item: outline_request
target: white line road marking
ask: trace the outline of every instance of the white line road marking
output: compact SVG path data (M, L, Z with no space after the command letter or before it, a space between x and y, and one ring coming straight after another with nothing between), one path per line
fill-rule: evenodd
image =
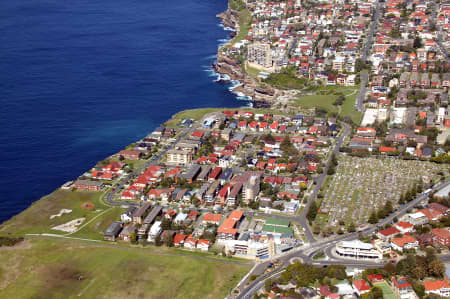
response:
M88 285L77 295L78 297L82 296L85 291L94 283L96 279L94 277L94 279L90 281Z

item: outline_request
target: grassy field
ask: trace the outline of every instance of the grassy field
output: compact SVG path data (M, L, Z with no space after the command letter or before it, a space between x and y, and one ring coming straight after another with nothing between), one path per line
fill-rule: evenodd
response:
M259 81L258 75L262 71L258 69L247 65L246 68L246 73L251 77Z
M307 81L305 78L298 78L297 73L295 67L290 67L282 69L279 73L273 73L264 81L269 84L282 89L302 89Z
M126 210L119 207L114 207L109 209L104 213L94 220L87 224L78 231L70 236L75 237L82 238L99 240L103 240L103 234L110 224L115 221L119 221L121 213Z
M380 283L373 284L381 289L382 289L383 295L383 299L395 299L396 297L392 290L391 289L386 282L382 282Z
M323 108L329 111L330 112L338 112L338 111L337 107L333 105L334 100L338 97L337 96L331 95L306 95L308 96L303 96L295 100L295 104L296 104L304 108L313 108L311 107Z
M295 99L294 104L303 108L310 108L314 107L319 108L323 108L330 112L339 112L339 108L333 104L335 100L339 97L339 92L346 96L346 98L340 110L340 115L343 117L349 117L357 124L359 124L362 118L362 113L354 110L354 105L357 94L359 90L359 86L351 87L335 87L327 86L314 90L318 94L312 95L300 96L299 98Z
M58 189L52 193L33 203L28 209L6 221L0 225L0 234L11 233L15 235L22 235L28 233L64 233L56 230L51 230L51 227L65 223L75 219L85 217L87 222L94 217L108 208L101 202L100 198L103 193L95 192L70 191ZM59 213L62 209L71 209L72 213L51 219L48 217ZM93 210L86 210L82 208L82 203L89 203L94 204Z
M0 249L0 291L2 298L163 298L224 298L250 268L244 265L224 263L189 257L155 255L143 250L132 250L125 248L112 248L96 245L72 242L63 240L27 240L17 248Z
M239 31L237 35L230 41L230 44L233 45L238 42L246 38L251 27L252 17L249 11L245 8L238 12L239 14Z
M349 92L344 95L346 95L346 99L341 107L341 115L345 117L345 116L349 116L353 121L356 124L360 124L362 119L363 115L361 112L357 111L354 110L355 102L357 95L359 91L359 86L353 91Z

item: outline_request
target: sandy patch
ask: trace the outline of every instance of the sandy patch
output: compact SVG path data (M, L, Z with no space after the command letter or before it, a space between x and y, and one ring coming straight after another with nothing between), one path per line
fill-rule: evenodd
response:
M19 249L28 249L32 247L32 243L31 245L30 240L27 239L18 243L13 246L0 246L0 251L14 250Z
M66 223L62 224L58 226L53 227L52 230L56 230L72 233L76 231L79 225L80 225L84 222L86 218L78 218Z
M73 211L69 209L61 209L59 213L54 215L52 215L48 218L51 219L53 219L57 217L60 217L65 214L69 214Z

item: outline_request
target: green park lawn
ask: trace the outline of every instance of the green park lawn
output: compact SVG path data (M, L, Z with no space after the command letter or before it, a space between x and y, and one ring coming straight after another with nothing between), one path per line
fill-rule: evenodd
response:
M259 81L258 75L262 71L258 69L247 65L246 68L246 73L251 77Z
M158 255L144 249L117 248L117 247L62 240L36 240L27 240L13 248L0 248L0 258L3 262L0 266L0 293L2 298L159 298L224 298L244 275L249 270L249 266L240 264L234 264L191 257Z
M313 107L326 109L329 112L339 112L339 108L332 103L340 96L335 93L341 93L345 95L346 99L342 105L340 109L340 115L343 117L350 117L355 124L359 124L362 118L362 113L354 110L354 106L355 100L359 90L359 86L351 87L345 87L327 86L314 90L318 94L312 95L300 96L299 98L295 99L294 104L303 108L311 108Z
M334 100L338 97L337 96L331 95L309 95L305 96L302 96L299 98L295 100L295 103L300 106L304 108L313 108L311 107L323 108L325 109L329 112L336 112L338 111L337 107L333 105Z
M23 212L0 224L0 234L4 235L8 233L15 235L23 235L29 233L45 233L64 234L64 232L55 230L51 230L51 227L66 223L72 220L85 217L87 222L100 213L109 208L100 200L104 193L96 192L72 191L59 189L35 202ZM71 209L71 213L50 219L50 216L60 213L61 209ZM91 210L86 210L81 207L85 203L91 203L95 207Z
M251 15L249 11L245 8L238 12L239 16L239 31L237 35L231 40L230 44L233 45L247 37L249 31L251 27L252 16Z
M70 235L72 237L99 240L103 240L103 235L109 225L115 221L120 221L120 216L125 210L124 208L116 207L111 207L102 214L84 226L80 228L80 230Z

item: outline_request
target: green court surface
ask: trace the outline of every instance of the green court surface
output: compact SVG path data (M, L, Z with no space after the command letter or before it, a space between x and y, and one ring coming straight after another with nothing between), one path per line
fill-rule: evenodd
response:
M386 282L382 282L378 283L375 283L374 286L378 287L381 289L382 289L383 294L383 298L386 299L395 299L397 298L390 287L389 286Z

